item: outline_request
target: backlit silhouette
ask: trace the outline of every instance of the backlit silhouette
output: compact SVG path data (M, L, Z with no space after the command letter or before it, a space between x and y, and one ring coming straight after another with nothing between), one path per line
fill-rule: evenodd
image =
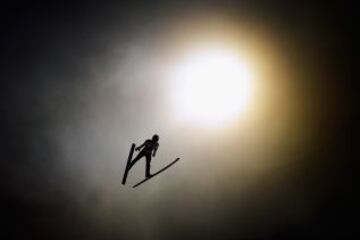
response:
M151 158L156 156L156 153L159 146L159 136L155 134L152 138L147 140L141 145L136 148L135 149L135 144L132 144L124 174L122 184L126 183L127 176L129 171L134 165L137 162L142 158L145 157L146 161L145 178L146 179L133 186L134 187L136 187L150 179L152 177L164 171L171 166L176 162L180 159L179 158L153 174L150 173L151 163ZM132 157L134 150L139 151L140 151L136 157L132 160Z

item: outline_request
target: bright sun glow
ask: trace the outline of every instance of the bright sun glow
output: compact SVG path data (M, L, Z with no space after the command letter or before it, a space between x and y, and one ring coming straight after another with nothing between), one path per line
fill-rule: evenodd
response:
M210 49L212 50L201 51L194 53L187 57L178 65L174 74L174 90L173 94L176 112L181 119L207 125L220 125L239 116L243 112L245 111L249 101L251 93L251 75L248 66L236 55L229 51L221 49Z

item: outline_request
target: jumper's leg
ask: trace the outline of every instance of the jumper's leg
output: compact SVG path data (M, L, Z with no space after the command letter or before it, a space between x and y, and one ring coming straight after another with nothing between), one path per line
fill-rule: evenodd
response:
M150 170L151 155L149 154L145 155L146 157L146 170L145 174L146 178L147 178L151 177Z

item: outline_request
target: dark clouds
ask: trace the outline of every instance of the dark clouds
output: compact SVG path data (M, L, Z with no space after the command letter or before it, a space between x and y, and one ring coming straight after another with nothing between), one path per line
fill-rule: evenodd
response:
M349 199L354 187L350 165L353 160L351 135L353 126L351 119L351 80L347 69L349 48L344 28L346 8L344 4L285 3L258 1L195 1L191 3L152 1L140 3L105 3L67 2L57 3L8 2L1 9L1 36L1 123L2 127L1 178L6 238L64 239L75 238L116 239L137 238L141 239L228 238L236 239L250 237L260 238L277 237L338 236L350 235L352 203ZM212 179L213 185L179 171L181 182L162 189L133 193L121 188L121 163L116 162L126 157L129 143L151 134L157 122L139 120L123 110L129 106L143 112L153 95L144 89L150 87L141 81L147 73L133 67L133 63L141 60L144 55L153 57L158 34L167 21L185 19L190 14L211 12L225 12L241 22L255 22L282 41L287 50L289 61L307 71L309 78L298 80L308 93L307 106L303 114L312 123L313 139L306 143L306 152L293 151L294 158L298 159L299 165L284 165L273 174L273 179L267 183L254 183L258 190L245 195L238 174L235 170L229 176L229 187L216 183L216 176ZM117 82L113 80L117 63L119 65ZM140 117L153 116L151 111L145 111ZM126 86L126 80L131 76L132 84ZM189 163L181 168L200 166ZM174 152L163 150L169 157ZM160 136L167 136L165 129ZM174 150L173 143L166 143ZM199 187L191 180L198 180ZM305 195L310 203L302 200ZM147 75L151 81L156 77ZM212 189L221 186L225 189ZM138 86L142 87L139 95Z

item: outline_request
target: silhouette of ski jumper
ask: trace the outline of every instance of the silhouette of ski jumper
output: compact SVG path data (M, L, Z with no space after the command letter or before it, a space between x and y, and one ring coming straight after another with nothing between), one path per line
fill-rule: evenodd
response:
M145 179L137 184L133 186L134 188L145 182L151 178L164 171L180 159L178 158L174 161L168 165L157 172L153 174L150 173L151 161L151 157L155 157L159 145L158 140L159 142L159 136L155 134L152 138L147 140L141 145L135 149L135 144L132 144L126 166L125 171L123 178L122 184L125 185L127 177L129 170L133 167L135 163L141 159L142 157L146 157L146 162ZM131 160L133 155L134 149L141 152L133 159L134 160Z

